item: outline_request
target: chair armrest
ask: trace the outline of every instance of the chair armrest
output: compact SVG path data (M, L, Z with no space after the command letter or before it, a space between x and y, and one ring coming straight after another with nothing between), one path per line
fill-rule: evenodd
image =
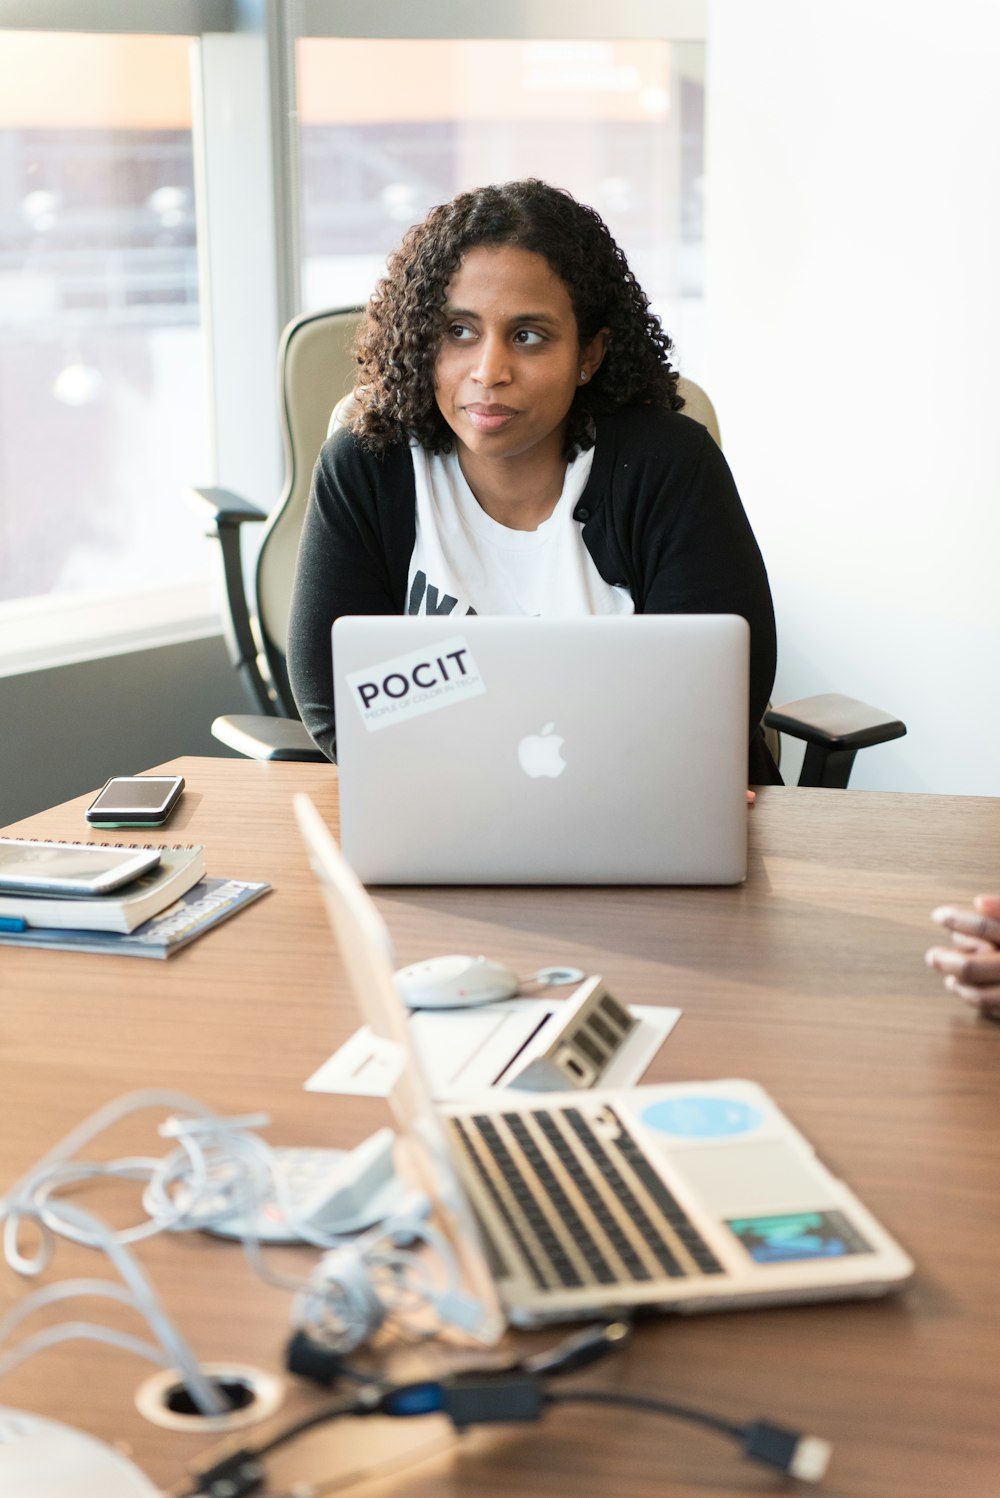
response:
M250 693L252 702L265 714L277 711L269 685L262 676L258 663L258 646L254 634L244 580L241 550L241 528L244 523L266 521L268 515L253 503L225 488L208 487L187 489L185 498L202 514L208 536L218 540L227 608L222 621L227 650L234 667Z
M220 526L237 526L245 522L261 522L268 518L266 512L252 502L224 488L212 487L193 487L186 491L186 498L211 526L209 534L218 535Z
M856 750L904 736L907 730L904 723L879 709L842 694L829 692L771 708L765 713L764 722L768 726L802 739L832 749L852 748Z
M886 742L904 736L907 732L905 724L882 710L842 694L828 693L799 700L766 710L764 725L805 741L808 745L799 782L800 786L846 787L855 755L859 749Z
M328 763L327 758L310 737L305 727L299 720L257 715L227 715L215 719L212 725L212 735L229 747L250 758L267 761L303 761Z

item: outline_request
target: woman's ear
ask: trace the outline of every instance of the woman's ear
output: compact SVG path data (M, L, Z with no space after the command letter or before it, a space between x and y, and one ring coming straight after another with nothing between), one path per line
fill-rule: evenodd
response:
M601 328L581 351L580 362L579 384L586 384L598 370L606 354L610 333L610 328Z

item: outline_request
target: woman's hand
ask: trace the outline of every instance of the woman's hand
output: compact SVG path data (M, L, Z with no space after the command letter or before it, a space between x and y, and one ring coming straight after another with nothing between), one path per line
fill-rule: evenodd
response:
M926 952L926 963L946 975L944 984L957 996L990 1018L1000 1020L1000 896L980 895L975 898L973 911L941 906L932 913L932 919L952 932L952 947L933 947Z

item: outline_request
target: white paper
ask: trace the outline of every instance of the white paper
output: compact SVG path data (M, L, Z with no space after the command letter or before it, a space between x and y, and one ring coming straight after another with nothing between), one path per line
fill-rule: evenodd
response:
M434 1099L439 1102L474 1096L493 1085L544 1018L558 1011L560 1000L515 999L476 1008L452 1010L420 1010L410 1016L411 1033ZM359 1030L305 1082L305 1090L346 1095L387 1096L401 1069L402 1060L397 1047L375 1036L366 1025ZM601 1087L627 1087L637 1084L682 1014L681 1009L656 1006L627 1006L639 1022L598 1078Z

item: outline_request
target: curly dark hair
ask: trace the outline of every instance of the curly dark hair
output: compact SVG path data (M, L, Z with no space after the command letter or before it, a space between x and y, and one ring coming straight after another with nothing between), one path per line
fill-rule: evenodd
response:
M445 330L444 305L449 284L464 254L474 248L512 246L542 255L569 291L583 347L603 328L610 329L607 351L591 382L577 389L567 420L566 456L592 444L591 420L628 404L680 409L685 403L677 391L678 374L670 365L671 343L600 214L568 193L534 178L465 192L431 210L426 219L408 231L371 298L355 349L359 370L356 406L349 424L364 446L378 453L396 441L413 438L431 452L450 452L454 437L437 407L434 391L435 362Z

